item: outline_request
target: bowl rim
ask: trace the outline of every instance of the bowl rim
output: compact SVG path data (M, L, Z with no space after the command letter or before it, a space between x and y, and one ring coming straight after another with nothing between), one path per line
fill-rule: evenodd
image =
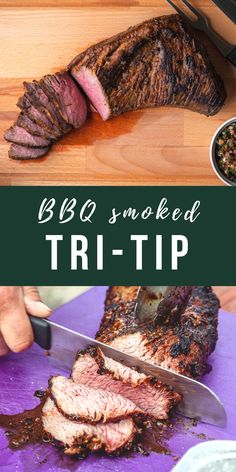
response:
M225 176L222 174L216 162L215 150L216 140L219 134L228 126L233 123L236 123L236 116L227 120L219 126L214 135L211 141L210 150L210 159L212 167L215 173L222 182L229 186L236 186L236 181L235 183L231 181Z

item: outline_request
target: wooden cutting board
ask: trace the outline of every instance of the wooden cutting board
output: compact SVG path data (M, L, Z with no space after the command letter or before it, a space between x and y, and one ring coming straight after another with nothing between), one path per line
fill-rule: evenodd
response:
M81 131L75 131L60 141L46 158L35 161L16 161L8 159L8 145L3 138L3 133L17 117L16 101L23 91L22 84L23 80L36 79L47 73L53 73L67 65L73 57L85 48L94 43L149 18L174 12L164 0L106 0L102 1L90 0L0 0L0 56L1 60L0 77L0 185L60 185L64 184L85 185L221 185L214 173L209 162L209 147L212 136L218 126L225 120L236 115L236 69L224 60L213 46L209 48L214 64L224 79L228 94L227 102L221 112L214 117L208 118L189 111L174 109L156 109L134 112L104 123L95 113ZM191 0L194 5L199 7L210 19L216 30L233 43L236 37L236 26L219 11L210 0Z

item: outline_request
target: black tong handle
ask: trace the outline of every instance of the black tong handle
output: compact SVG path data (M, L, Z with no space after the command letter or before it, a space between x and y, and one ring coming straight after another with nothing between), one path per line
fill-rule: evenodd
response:
M29 316L34 336L34 340L42 349L46 350L50 350L51 348L51 330L50 323L45 319L37 317L31 315Z

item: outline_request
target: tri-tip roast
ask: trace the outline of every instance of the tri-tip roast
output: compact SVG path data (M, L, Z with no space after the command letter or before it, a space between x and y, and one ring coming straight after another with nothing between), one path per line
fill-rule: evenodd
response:
M14 126L5 134L5 138L14 143L8 155L13 158L26 159L40 157L48 152L52 144L74 128L80 128L85 122L87 115L87 100L105 121L128 111L151 107L171 106L185 108L207 115L215 115L223 105L226 98L226 94L223 82L216 72L208 57L207 51L189 25L178 15L170 15L148 20L98 44L94 45L77 56L68 67L67 71L45 76L42 80L25 83L25 94L17 101L21 112Z

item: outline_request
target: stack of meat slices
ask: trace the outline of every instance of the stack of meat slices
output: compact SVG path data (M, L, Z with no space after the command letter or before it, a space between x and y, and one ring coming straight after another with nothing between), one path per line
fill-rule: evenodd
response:
M9 153L9 157L24 159L36 158L44 156L49 150L52 144L65 134L69 132L74 128L80 128L85 122L87 115L87 104L85 99L70 74L66 72L62 72L54 75L48 75L39 81L34 81L31 83L24 82L25 91L24 95L19 99L17 104L21 111L16 122L5 134L5 139L12 143Z
M89 451L96 451L101 448L108 453L117 453L121 451L128 450L132 447L138 434L149 424L149 420L166 419L172 407L176 405L180 399L180 395L161 383L104 356L100 349L89 348L86 352L80 352L72 370L71 378L67 379L61 376L54 377L49 380L49 397L44 405L42 419L45 432L64 448L66 454L77 454L84 455Z
M71 373L71 378L55 377L49 381L49 397L44 405L42 421L46 433L62 445L66 454L83 454L88 451L102 449L109 454L132 448L138 433L154 421L167 419L171 410L181 400L180 395L156 379L147 376L106 357L100 349L90 348L85 351L79 352ZM129 354L193 378L199 378L208 370L207 358L214 349L217 339L217 329L219 302L211 287L194 287L188 303L184 311L177 317L165 319L157 317L154 322L140 325L135 317L134 309L136 302L138 287L117 287L108 289L105 305L105 312L96 338Z
M105 356L100 349L91 348L86 352L79 353L73 367L71 376L75 383L81 383L94 388L101 388L119 395L123 395L138 406L146 417L152 418L160 420L168 418L168 414L172 408L180 400L180 396L165 385L153 378L149 377Z
M56 440L60 444L64 446L66 454L83 454L87 451L95 451L103 448L108 453L116 452L122 449L129 449L137 432L137 427L133 419L143 413L134 403L120 395L114 395L113 393L98 389L88 387L74 382L61 376L53 377L49 382L49 397L46 402L43 409L43 423L45 431Z

